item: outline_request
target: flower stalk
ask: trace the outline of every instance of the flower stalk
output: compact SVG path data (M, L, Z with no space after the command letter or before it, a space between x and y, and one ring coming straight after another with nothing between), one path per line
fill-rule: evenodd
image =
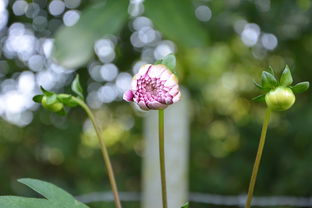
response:
M255 183L256 185L256 180L260 164L262 156L264 146L267 132L268 127L270 120L271 114L271 110L268 108L267 108L262 128L259 144L257 153L252 172L252 174L249 186L247 197L246 204L245 208L250 208L254 191Z
M84 109L90 119L93 126L95 130L100 144L101 150L105 165L107 169L108 176L112 190L112 191L114 198L115 206L116 208L120 208L122 207L121 204L118 191L117 184L115 178L114 173L110 159L108 152L108 151L105 144L104 139L101 133L100 127L97 125L96 120L92 112L86 103L80 99L75 97L72 97L73 101L74 101Z
M160 169L162 193L162 200L163 208L167 208L167 193L166 180L166 176L165 157L165 153L164 128L164 110L159 110L159 132L159 153L160 165Z
M109 156L100 128L96 122L96 120L92 112L88 106L84 101L83 91L79 81L79 76L77 75L73 82L71 87L73 92L78 96L74 96L69 94L57 94L53 92L50 92L41 87L42 94L37 95L33 97L33 101L38 102L36 103L41 103L43 107L50 111L57 113L61 115L65 115L66 113L64 107L73 107L78 106L82 107L87 114L94 128L98 138L102 153L105 165L107 169L108 176L114 198L115 206L117 208L121 208L121 204L119 196L116 182L113 170Z
M289 67L287 65L283 71L279 80L275 77L275 73L271 67L269 68L269 72L263 70L262 75L261 84L255 83L257 87L265 92L265 93L261 95L254 98L253 100L257 102L266 102L267 108L262 128L259 144L250 182L247 197L246 204L245 208L250 208L254 191L257 176L260 164L264 146L266 137L267 130L270 120L271 115L271 111L285 111L289 109L294 105L296 98L294 93L301 93L305 91L309 88L309 82L301 82L297 84L292 86L293 80Z

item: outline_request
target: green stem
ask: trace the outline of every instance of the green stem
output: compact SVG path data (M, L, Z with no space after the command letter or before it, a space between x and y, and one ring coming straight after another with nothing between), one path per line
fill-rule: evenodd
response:
M266 111L266 112L263 124L262 129L260 140L257 153L256 158L254 165L250 182L249 187L246 204L245 208L250 208L252 200L254 189L256 181L257 175L259 168L261 160L263 150L265 142L267 130L270 121L271 113L271 112L269 108Z
M111 186L115 201L115 207L117 208L121 208L121 203L119 197L118 191L114 174L113 170L109 156L104 140L102 136L101 131L98 125L97 124L94 116L90 109L86 103L80 99L75 97L72 97L72 99L78 103L85 111L90 119L96 132L97 136L99 140L100 145L105 165L107 169L108 176Z
M163 208L167 208L167 199L166 180L166 173L165 160L164 133L164 110L159 110L159 148L160 166L161 181L162 191L162 200Z

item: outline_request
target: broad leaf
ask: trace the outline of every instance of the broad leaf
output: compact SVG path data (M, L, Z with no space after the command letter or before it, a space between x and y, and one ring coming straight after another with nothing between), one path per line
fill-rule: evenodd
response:
M264 71L262 73L262 87L265 88L272 88L276 86L277 86L278 83L276 79L271 73Z
M127 11L128 1L122 0L104 0L82 11L80 19L76 25L69 27L62 26L57 32L55 36L54 46L52 55L55 60L61 65L68 68L76 68L86 64L93 54L93 46L95 41L105 36L105 35L114 34L120 30L124 24L127 18Z
M288 86L292 84L293 83L293 79L289 68L286 64L286 66L281 76L280 81L280 85L284 86Z
M164 36L174 41L184 47L199 47L207 45L207 35L208 33L196 18L194 14L194 10L193 6L192 1L188 0L145 0L144 4L145 8L145 13L147 17L149 17Z
M309 87L309 82L301 82L299 83L294 86L292 86L290 87L294 93L301 93L306 91Z
M30 198L13 196L0 196L0 207L3 208L57 208L57 205L45 199L34 198Z
M79 76L78 73L72 83L71 87L72 91L76 93L79 97L79 98L84 99L83 92L83 90L80 83L79 78Z
M62 207L66 207L71 208L71 207L82 208L87 208L87 206L78 201L71 195L62 189L50 183L39 180L26 178L24 179L20 179L18 180L19 182L24 184L40 194L50 201L52 201L58 204Z
M20 179L19 182L24 184L40 194L46 198L31 198L12 196L0 196L0 207L7 208L87 208L89 207L78 201L71 195L60 188L50 183L34 179Z

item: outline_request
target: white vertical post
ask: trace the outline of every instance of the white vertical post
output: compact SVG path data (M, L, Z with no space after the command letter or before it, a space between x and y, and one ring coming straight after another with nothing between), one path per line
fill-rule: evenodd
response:
M182 93L182 99L177 103L172 105L165 109L165 147L166 167L168 202L168 208L180 208L188 199L188 164L189 142L189 115L190 111L189 104L189 97L185 89ZM152 111L148 112L144 122L144 129L145 145L143 163L143 194L142 196L143 208L162 208L161 189L158 141L158 111Z

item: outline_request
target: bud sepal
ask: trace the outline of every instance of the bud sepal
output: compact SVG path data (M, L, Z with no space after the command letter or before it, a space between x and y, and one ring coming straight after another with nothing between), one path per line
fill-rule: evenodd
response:
M293 79L289 68L286 64L286 66L280 77L279 81L275 77L273 69L270 66L269 72L265 71L262 72L262 76L261 85L254 81L255 85L266 93L252 99L256 102L266 102L268 108L274 111L283 111L287 110L292 107L295 102L296 98L295 97L295 93L301 93L305 91L309 88L309 82L301 82L293 86L289 86L293 83Z
M83 102L83 97L84 99L82 88L80 84L78 74L74 80L73 80L71 88L77 96L77 97L72 96L74 95L66 94L57 94L53 92L51 92L45 89L41 86L40 88L43 94L36 95L33 97L33 101L37 103L40 103L44 108L48 110L59 114L60 115L65 115L66 113L64 106L70 107L74 107L80 104L76 101L78 100L82 100Z

